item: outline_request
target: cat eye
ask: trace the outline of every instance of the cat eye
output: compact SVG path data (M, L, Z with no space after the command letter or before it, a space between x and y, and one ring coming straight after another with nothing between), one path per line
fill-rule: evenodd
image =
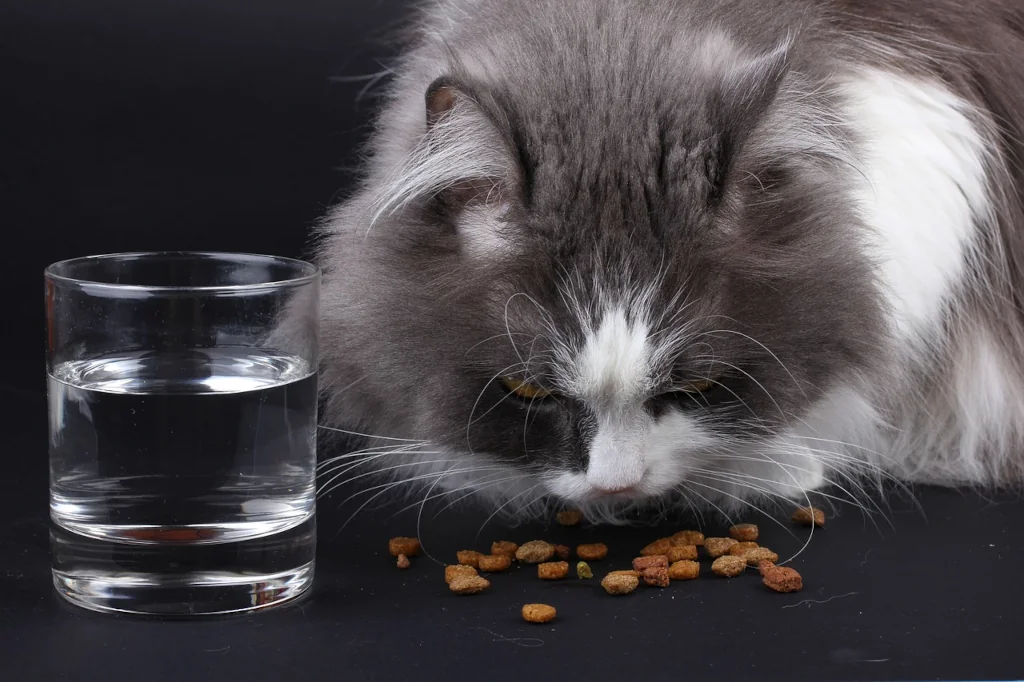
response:
M707 392L719 384L715 380L705 379L687 383L676 390L686 393L695 394Z
M512 377L502 377L501 381L505 388L511 393L520 398L528 400L536 400L549 397L552 394L547 390L534 384Z

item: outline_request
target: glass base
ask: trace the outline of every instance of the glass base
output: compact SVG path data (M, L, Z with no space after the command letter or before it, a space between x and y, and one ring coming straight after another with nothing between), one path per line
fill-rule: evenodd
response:
M315 561L311 561L291 571L264 575L244 575L216 573L200 573L180 574L168 579L146 574L70 574L52 570L54 585L58 593L71 603L94 611L157 616L192 616L243 613L287 603L306 593L313 581Z

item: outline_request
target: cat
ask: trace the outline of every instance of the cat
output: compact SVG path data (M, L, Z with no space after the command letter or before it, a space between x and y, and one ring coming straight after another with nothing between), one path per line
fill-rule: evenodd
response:
M524 514L549 504L577 507L610 519L637 505L703 505L727 512L769 499L802 500L812 491L855 502L875 486L918 482L957 486L1013 486L1024 474L1024 43L1024 6L1012 0L733 0L437 0L419 15L378 114L358 187L319 226L316 260L323 270L321 342L326 425L374 435L362 454L334 471L371 467L443 494L480 498L503 513Z

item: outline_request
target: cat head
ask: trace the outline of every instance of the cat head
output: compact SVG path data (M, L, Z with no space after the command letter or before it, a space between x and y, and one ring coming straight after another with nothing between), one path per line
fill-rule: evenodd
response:
M806 79L793 68L790 43L776 37L759 48L740 45L716 29L689 34L671 28L670 17L618 17L615 41L605 38L604 21L582 11L565 24L552 17L490 32L486 21L461 28L469 38L425 43L407 60L379 122L364 187L326 222L320 257L324 278L322 337L330 421L382 436L416 440L386 461L400 476L481 492L516 509L540 496L604 508L683 493L723 501L765 492L798 494L820 480L823 466L811 451L794 447L791 432L872 362L871 347L883 333L883 310L843 187L845 144L830 124L828 102L808 95Z

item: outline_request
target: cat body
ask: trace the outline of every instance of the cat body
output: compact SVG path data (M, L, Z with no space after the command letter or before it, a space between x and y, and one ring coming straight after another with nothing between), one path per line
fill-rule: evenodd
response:
M887 480L963 485L1014 485L1024 472L1024 95L1024 6L1008 0L985 0L965 6L948 0L444 0L427 7L391 83L370 142L361 185L321 225L318 260L324 271L321 334L327 424L380 436L374 461L403 479L480 495L512 513L549 499L607 513L659 499L734 508L764 497L795 499L830 484L850 499Z

